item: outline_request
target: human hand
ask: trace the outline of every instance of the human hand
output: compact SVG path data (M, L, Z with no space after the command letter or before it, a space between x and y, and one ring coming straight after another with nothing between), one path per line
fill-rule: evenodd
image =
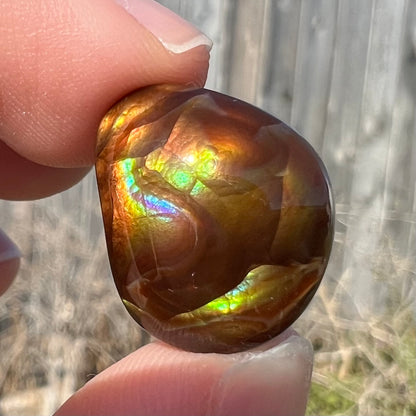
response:
M203 85L208 67L210 41L184 21L149 0L118 0L131 14L111 0L59 0L30 1L2 0L0 7L0 198L21 200L39 198L67 189L81 179L94 164L96 131L100 120L108 108L124 95L145 85L164 83ZM312 365L312 349L308 342L289 330L256 351L228 355L187 353L158 342L146 345L92 379L57 411L57 415L95 414L186 415L301 415L305 409ZM4 234L0 233L0 295L11 283L19 267L18 249Z

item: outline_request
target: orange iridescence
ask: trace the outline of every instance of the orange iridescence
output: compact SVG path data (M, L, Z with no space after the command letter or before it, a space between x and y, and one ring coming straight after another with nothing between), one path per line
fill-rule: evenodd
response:
M320 282L327 264L333 236L333 217L330 187L324 166L315 152L306 141L278 119L246 103L212 91L164 85L145 88L130 95L114 106L103 119L98 134L96 170L110 260L114 278L121 297L131 315L151 334L171 344L190 351L230 353L251 348L275 336L296 320L310 301Z

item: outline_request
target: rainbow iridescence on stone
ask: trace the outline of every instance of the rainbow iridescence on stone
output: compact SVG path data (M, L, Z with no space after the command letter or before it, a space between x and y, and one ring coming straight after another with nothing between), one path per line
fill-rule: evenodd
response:
M278 119L248 104L228 96L204 89L189 89L179 86L162 85L144 88L123 99L108 112L99 127L96 170L110 262L117 289L127 309L137 322L151 334L168 343L189 351L230 353L254 347L279 334L299 317L317 289L327 264L333 237L333 212L330 187L325 169L317 154L305 140Z

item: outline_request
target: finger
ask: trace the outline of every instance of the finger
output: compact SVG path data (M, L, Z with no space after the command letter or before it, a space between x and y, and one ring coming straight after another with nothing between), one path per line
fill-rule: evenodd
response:
M0 296L4 293L12 283L19 269L21 253L17 247L7 236L0 228Z
M94 161L96 131L100 120L108 108L127 93L145 85L168 82L201 85L205 80L209 55L209 40L190 25L161 6L149 0L119 0L129 9L130 13L111 0L44 0L40 3L36 0L1 0L0 5L0 49L2 56L0 62L0 138L19 155L37 164L55 167L78 167L91 165Z
M28 200L37 199L51 195L69 188L83 178L90 168L86 167L76 168L55 168L43 166L24 158L0 141L0 199L17 200Z
M265 351L250 352L226 355L214 354L198 354L181 351L160 343L150 344L140 349L98 375L74 395L57 411L56 415L151 415L250 415L304 415L306 405L312 366L312 349L310 343L297 335L292 334L280 344Z

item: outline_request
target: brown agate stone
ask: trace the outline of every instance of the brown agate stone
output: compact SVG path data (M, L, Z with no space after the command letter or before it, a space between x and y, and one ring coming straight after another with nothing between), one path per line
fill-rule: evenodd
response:
M242 101L209 90L164 85L145 88L133 93L114 106L103 119L98 134L96 169L110 262L117 289L128 311L140 325L157 338L188 351L230 353L254 347L277 335L296 320L310 301L320 282L327 264L333 236L333 211L329 181L323 164L311 146L301 137L278 119Z

